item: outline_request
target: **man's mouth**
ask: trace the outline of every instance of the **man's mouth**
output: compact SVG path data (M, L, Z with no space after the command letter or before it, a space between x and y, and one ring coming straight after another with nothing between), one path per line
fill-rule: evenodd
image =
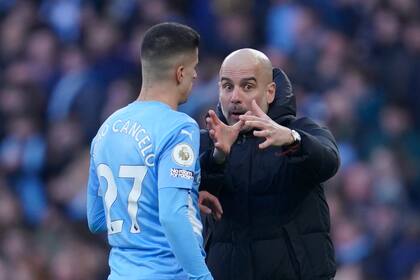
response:
M239 121L239 116L240 116L246 113L245 111L233 111L229 112L230 117L234 120L237 121Z

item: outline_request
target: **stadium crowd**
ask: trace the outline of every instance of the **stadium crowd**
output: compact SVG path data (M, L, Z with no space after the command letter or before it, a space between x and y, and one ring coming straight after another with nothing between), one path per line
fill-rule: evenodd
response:
M107 0L2 0L0 6L0 280L62 280L105 279L108 272L105 235L101 243L88 232L86 221L86 185L89 161L89 144L100 123L114 111L134 100L140 88L139 48L142 34L151 25L164 21L175 21L191 25L201 33L200 59L198 75L191 98L180 109L192 116L203 126L204 116L209 108L214 108L218 98L217 72L225 55L238 48L251 47L264 51L276 66L281 68L290 76L298 102L298 115L306 115L328 126L338 141L342 161L339 173L325 185L332 221L332 234L339 266L336 280L420 280L420 72L420 3L415 0L254 0L172 0Z

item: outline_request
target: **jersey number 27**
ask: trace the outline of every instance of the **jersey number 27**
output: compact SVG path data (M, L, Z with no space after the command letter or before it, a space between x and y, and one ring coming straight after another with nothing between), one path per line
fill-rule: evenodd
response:
M132 188L128 197L128 209L127 209L131 222L130 233L140 233L140 227L137 220L138 202L141 194L142 182L147 172L147 166L136 166L120 165L118 177L123 178L134 178ZM123 220L115 220L111 221L110 212L112 205L117 198L117 187L111 168L105 164L100 164L97 169L98 177L104 177L107 182L107 189L104 197L108 234L113 234L122 232Z

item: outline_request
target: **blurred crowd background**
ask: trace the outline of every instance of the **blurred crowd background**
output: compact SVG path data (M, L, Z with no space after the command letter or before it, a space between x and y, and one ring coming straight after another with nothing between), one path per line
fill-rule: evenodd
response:
M108 271L107 258L108 251L105 236L93 236L88 232L85 215L85 193L89 161L89 145L100 123L114 111L134 100L140 89L139 49L143 32L153 24L165 21L175 21L191 25L201 33L200 61L197 80L190 100L180 108L191 115L202 125L205 113L217 103L218 94L217 77L219 67L225 55L238 48L251 47L264 51L276 66L285 70L294 86L300 116L308 116L329 127L338 141L342 159L341 170L325 186L332 217L332 232L338 264L337 280L420 280L420 3L416 0L305 0L298 1L274 0L107 0L0 0L0 280L63 280L106 279Z

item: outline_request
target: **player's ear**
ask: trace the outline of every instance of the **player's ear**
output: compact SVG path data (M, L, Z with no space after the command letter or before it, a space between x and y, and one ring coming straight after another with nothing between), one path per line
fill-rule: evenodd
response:
M177 84L181 84L184 78L184 69L185 69L183 65L179 65L176 69L176 80Z

